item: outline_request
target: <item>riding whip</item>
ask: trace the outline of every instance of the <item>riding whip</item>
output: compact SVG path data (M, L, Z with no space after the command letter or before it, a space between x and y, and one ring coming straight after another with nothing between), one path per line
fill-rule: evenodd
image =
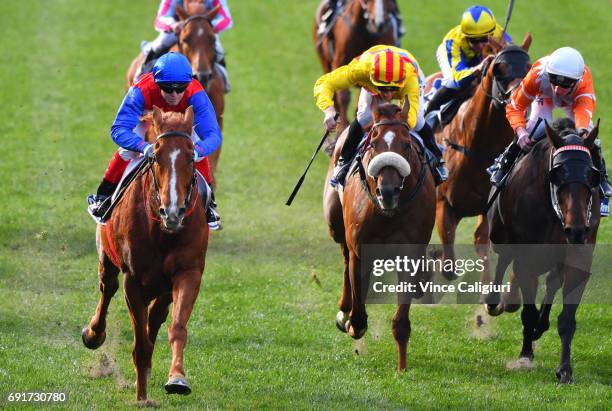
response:
M307 173L317 154L320 150L324 142L329 135L330 131L326 130L316 149L311 158L304 172L296 184L293 190L286 203L287 207L291 205L293 200L297 194L301 186L305 179ZM336 113L334 120L337 120L339 116L339 113Z
M507 11L506 12L506 16L503 30L502 35L502 40L507 31L507 28L511 17L514 4L514 0L510 0Z

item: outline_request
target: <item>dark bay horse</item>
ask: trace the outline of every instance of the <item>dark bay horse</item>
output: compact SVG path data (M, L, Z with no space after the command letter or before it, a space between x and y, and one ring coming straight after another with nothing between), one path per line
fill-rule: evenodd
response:
M320 37L317 31L321 20L321 14L325 11L327 0L322 0L316 12L313 32L315 48L325 74L341 66L345 65L371 47L382 44L387 45L395 45L395 34L391 21L391 8L396 6L392 0L347 0L342 8L337 10L337 15L333 27L327 35ZM344 90L337 93L335 100L337 110L340 114L339 121L339 129L343 129L348 125L347 110L350 100L350 90Z
M184 54L190 61L194 75L203 86L215 110L216 117L221 130L223 127L223 117L225 102L224 80L215 68L215 60L216 56L215 45L216 35L211 23L221 8L218 6L206 13L203 5L198 1L186 1L184 9L180 5L176 5L176 13L183 25L179 35L178 44L172 50ZM142 63L144 57L142 53L132 61L127 74L127 88L133 84L134 76L138 68ZM211 174L214 178L220 156L221 146L216 151L210 154L209 158ZM211 185L216 188L216 181Z
M456 228L462 218L470 216L479 216L474 236L474 242L479 256L485 260L489 250L488 227L485 212L488 197L491 186L486 169L513 139L514 134L505 117L505 105L511 92L520 82L531 66L527 52L531 42L531 36L528 32L520 47L512 46L501 49L501 45L496 45L497 56L484 72L471 98L463 103L454 119L436 135L438 143L448 146L444 156L449 173L447 181L438 187L436 213L436 223L440 239L443 244L443 259L455 259L454 246ZM481 277L482 282L490 282L489 268L487 263ZM501 60L501 56L508 56L511 52L512 58Z
M186 380L183 365L183 353L187 338L187 324L197 297L204 268L209 231L202 202L195 186L194 161L194 148L191 138L193 112L190 106L184 114L171 112L165 113L155 107L151 117L152 126L147 135L156 134L154 157L129 187L105 226L97 226L96 239L99 257L100 298L95 314L83 331L82 338L86 348L95 349L104 343L107 312L111 299L119 287L118 276L120 271L124 273L123 287L134 334L132 355L136 370L137 400L147 400L147 380L151 370L154 345L161 324L165 322L169 311L169 305L173 302L172 319L168 333L172 354L172 358L166 390L170 393L188 394L191 390Z
M403 109L393 104L377 105L375 98L372 105L374 123L370 131L368 148L363 157L364 168L367 169L366 185L358 174L349 175L344 190L342 204L337 191L330 187L329 183L336 158L332 158L325 182L324 203L324 212L331 236L341 247L344 260L343 286L336 323L340 329L356 339L362 338L367 328L367 317L364 299L368 285L361 268L362 246L370 244L413 244L418 255L413 257L425 256L427 246L431 237L435 216L435 188L433 178L427 167L420 148L411 136L406 121L409 105L406 99ZM406 349L410 334L409 303L398 304L392 323L392 329L398 351L398 371L406 369ZM337 144L334 157L338 157L341 144ZM346 130L339 138L340 143L346 136Z
M557 326L562 348L560 364L556 372L561 383L572 383L571 344L576 327L576 312L589 277L600 218L598 185L600 181L599 171L593 166L590 151L598 134L599 123L582 139L573 127L573 121L557 122L559 127L553 130L545 123L547 138L537 143L530 152L519 161L509 176L504 190L489 211L490 239L499 258L496 270L495 282L500 285L507 267L512 263L516 281L520 288L524 305L521 316L523 327L523 343L519 358L520 362L529 366L534 357L533 344L549 327L549 315L555 294L559 288L563 287L563 308L558 318ZM546 292L540 310L536 308L535 302L539 274L548 272ZM495 315L504 309L499 300L499 295L492 295L488 301L487 310ZM555 244L564 244L559 249Z

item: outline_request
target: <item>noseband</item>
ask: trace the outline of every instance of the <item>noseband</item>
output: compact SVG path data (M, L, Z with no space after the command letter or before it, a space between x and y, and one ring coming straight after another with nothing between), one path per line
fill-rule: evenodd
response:
M193 163L192 179L190 183L185 201L185 209L188 209L185 215L186 218L193 210L195 203L190 207L192 196L196 182L195 162ZM153 179L155 194L158 201L161 205L161 199L159 191L159 185L157 177L153 169L153 164L157 161L154 156L148 158L149 168ZM174 137L185 138L192 142L191 135L180 131L169 131L156 136L156 142L166 138Z
M551 151L549 171L549 182L551 202L554 210L563 228L566 226L564 216L559 203L558 192L560 188L568 184L574 183L578 183L586 186L589 193L589 200L587 208L587 212L586 229L590 227L593 197L592 190L599 185L600 175L599 170L592 166L591 155L589 149L580 145L569 145L558 148L555 152ZM591 178L584 173L585 164L590 164L591 168Z
M379 212L384 215L390 217L397 213L399 206L397 209L389 211L383 209L378 199L370 190L367 179L367 174L362 161L362 156L358 154L356 161L361 184L370 201ZM423 152L421 155L421 165L418 180L413 189L408 196L404 203L406 204L412 201L424 183L426 168L426 160ZM410 133L410 128L405 121L397 120L383 120L373 124L370 130L370 134L376 128L385 125L391 126L396 125L402 126ZM400 191L402 191L406 176L403 176L400 187ZM412 153L412 143L409 149L409 154ZM408 137L412 139L414 137L410 136ZM371 150L370 146L367 150Z

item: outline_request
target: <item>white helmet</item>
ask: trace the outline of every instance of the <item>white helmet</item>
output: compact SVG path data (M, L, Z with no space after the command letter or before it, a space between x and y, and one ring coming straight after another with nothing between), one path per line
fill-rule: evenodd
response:
M563 47L556 50L549 56L546 71L550 76L550 74L563 77L577 81L581 79L584 73L584 62L583 58L579 52L573 48L569 47Z

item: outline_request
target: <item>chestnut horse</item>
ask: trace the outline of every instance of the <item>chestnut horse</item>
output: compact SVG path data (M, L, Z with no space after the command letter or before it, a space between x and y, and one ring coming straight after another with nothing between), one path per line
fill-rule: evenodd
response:
M124 291L134 334L132 357L136 368L136 391L138 400L147 400L147 380L151 370L154 345L160 326L167 318L170 303L173 303L172 320L168 333L172 354L172 358L166 390L170 393L188 394L191 390L186 380L183 365L183 353L187 338L187 324L197 297L204 268L209 231L204 208L195 186L194 161L194 147L191 138L193 112L190 106L184 114L171 112L165 113L156 107L151 115L152 131L156 135L153 158L129 187L106 224L97 226L96 239L99 256L100 299L95 314L83 331L82 338L86 348L95 349L104 343L107 311L111 300L118 288L118 273L124 272Z
M584 139L578 135L571 120L562 120L558 130L553 130L545 123L547 137L536 144L531 151L520 160L509 175L504 190L489 211L490 237L494 249L499 255L495 282L500 285L508 265L513 262L513 271L521 292L524 306L521 316L523 327L523 343L518 364L529 366L534 357L533 344L549 327L549 315L556 291L563 286L563 308L558 318L558 330L562 345L560 365L556 372L560 383L572 383L571 344L576 327L575 315L589 277L600 218L599 187L600 177L599 172L593 165L590 152L599 131L599 121ZM539 275L551 270L546 282L547 288L541 308L537 309L535 303ZM487 310L495 316L504 308L499 302L499 295L492 295L488 301ZM552 244L569 244L558 249Z
M395 6L391 0L347 0L343 8L338 8L333 27L327 34L322 37L318 35L318 29L322 13L326 10L327 0L322 0L316 12L313 33L315 48L325 74L341 66L345 65L371 47L381 44L388 45L395 45L395 34L391 21L390 9ZM339 116L339 129L343 129L348 125L347 110L350 100L350 90L344 90L337 93L335 97L336 106Z
M219 127L223 129L223 116L225 101L224 81L222 77L215 69L215 60L216 56L215 45L216 35L211 23L221 8L218 6L206 13L203 5L198 1L187 1L184 10L180 5L176 5L176 13L183 25L179 35L178 44L171 49L185 55L191 63L193 73L204 88L214 108ZM131 64L126 77L128 88L134 83L134 75L144 60L144 56L141 52ZM217 168L221 150L221 146L209 156L211 174L213 179ZM213 187L217 186L213 183Z
M511 46L501 49L501 45L496 45L497 53L496 59L485 69L472 97L463 103L454 119L436 135L438 142L447 146L444 156L449 173L448 180L438 187L436 210L436 223L440 239L444 243L442 259L455 259L454 246L456 228L462 218L470 216L479 216L474 236L477 253L485 260L489 250L488 227L485 215L488 196L491 186L486 169L513 139L514 134L505 117L505 106L511 91L515 89L530 67L528 52L532 36L528 33L520 47ZM489 267L487 262L481 277L482 282L490 282ZM503 53L512 53L513 57L507 62L500 62ZM456 277L453 272L442 272L451 279Z
M428 170L421 148L410 135L406 120L409 107L407 98L402 109L392 104L377 105L376 97L372 104L374 123L369 133L369 144L362 161L368 174L364 182L358 174L349 175L345 184L342 203L337 191L330 187L329 181L343 141L346 137L346 129L340 137L325 180L324 201L324 214L333 240L340 244L344 258L343 286L336 323L339 329L356 339L362 338L367 328L367 317L364 298L368 287L367 273L362 273L362 246L370 244L411 244L418 255L413 258L423 257L431 237L435 216L435 187L432 175ZM392 329L398 351L398 371L406 369L406 349L410 334L410 322L409 317L410 299L398 305L392 321Z

